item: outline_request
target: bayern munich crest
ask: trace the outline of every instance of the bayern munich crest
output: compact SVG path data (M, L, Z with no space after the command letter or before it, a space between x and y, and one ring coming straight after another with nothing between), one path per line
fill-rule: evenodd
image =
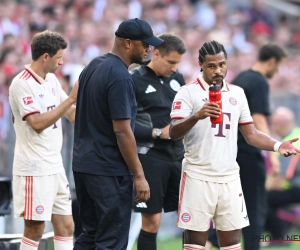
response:
M235 98L231 97L230 96L229 102L233 105L235 106L237 104L237 100Z
M38 205L36 208L36 212L39 214L42 214L44 211L44 207L42 205Z
M186 212L182 214L181 219L183 222L189 222L191 219L191 215L188 213Z

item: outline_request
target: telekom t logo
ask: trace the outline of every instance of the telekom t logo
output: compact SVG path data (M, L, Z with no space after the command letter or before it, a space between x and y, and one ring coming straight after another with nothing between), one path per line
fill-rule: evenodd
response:
M55 107L55 105L53 105L48 107L47 106L47 111L50 111L54 109ZM57 126L55 122L53 128L53 129L57 128Z
M227 116L230 123L231 119L231 113L226 113L224 112L222 113L223 117L223 121L219 124L212 124L211 128L216 128L216 126L219 126L218 132L219 133L214 136L221 137L226 137L223 133L223 128L229 130L230 130L230 124L226 123L228 124L223 123L225 122L225 116ZM223 126L224 124L225 126L225 127Z

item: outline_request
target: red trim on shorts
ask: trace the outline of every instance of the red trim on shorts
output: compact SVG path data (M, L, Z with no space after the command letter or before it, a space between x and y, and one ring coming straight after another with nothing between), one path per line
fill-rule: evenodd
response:
M25 189L25 200L24 215L24 219L27 220L32 220L32 207L33 199L32 201L33 185L33 176L26 176Z
M182 180L181 184L179 197L178 210L178 216L176 224L178 226L179 221L181 213L181 208L183 195L185 186L186 178L186 174L187 173L183 172Z
M32 111L32 112L25 114L22 118L23 121L25 121L25 119L29 116L33 114L40 113L40 111Z

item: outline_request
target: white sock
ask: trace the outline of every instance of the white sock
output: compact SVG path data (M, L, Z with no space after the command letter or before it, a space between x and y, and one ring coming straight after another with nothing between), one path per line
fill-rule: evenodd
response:
M184 244L184 250L203 250L206 248L204 246L193 244Z
M73 237L68 237L54 236L53 241L54 239L54 249L57 250L72 250L73 248Z
M220 250L241 250L241 246L239 242L238 244L237 244L230 246L225 247L221 247Z
M22 239L20 247L20 250L37 250L38 248L39 242L35 241L34 241L23 236Z

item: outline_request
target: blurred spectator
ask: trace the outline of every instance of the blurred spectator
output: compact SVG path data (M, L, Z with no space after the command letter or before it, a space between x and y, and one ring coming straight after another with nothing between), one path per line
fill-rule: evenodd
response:
M10 114L10 110L8 100L8 87L6 83L5 73L1 69L0 72L0 176L10 176L9 170L7 167L7 160L8 146L6 142L7 136L9 129L9 119L11 118Z
M249 19L248 26L249 31L252 37L258 39L257 42L259 42L259 39L266 39L270 38L273 34L273 22L272 18L270 14L270 10L266 8L266 6L264 2L264 0L254 0L253 2L252 0L252 5L248 10Z
M300 199L299 195L300 191L300 168L299 155L295 155L289 158L278 155L281 165L281 174L274 176L269 176L266 186L268 190L267 194L268 196L268 210L265 230L271 234L274 239L281 239L287 232L289 228L287 222L278 217L278 212L280 208L287 208L287 206L300 203ZM279 137L281 141L287 140L293 138L300 138L300 127L296 126L294 113L289 109L285 107L278 107L272 116L271 124L273 133ZM300 148L300 141L296 141L294 145L298 148Z

